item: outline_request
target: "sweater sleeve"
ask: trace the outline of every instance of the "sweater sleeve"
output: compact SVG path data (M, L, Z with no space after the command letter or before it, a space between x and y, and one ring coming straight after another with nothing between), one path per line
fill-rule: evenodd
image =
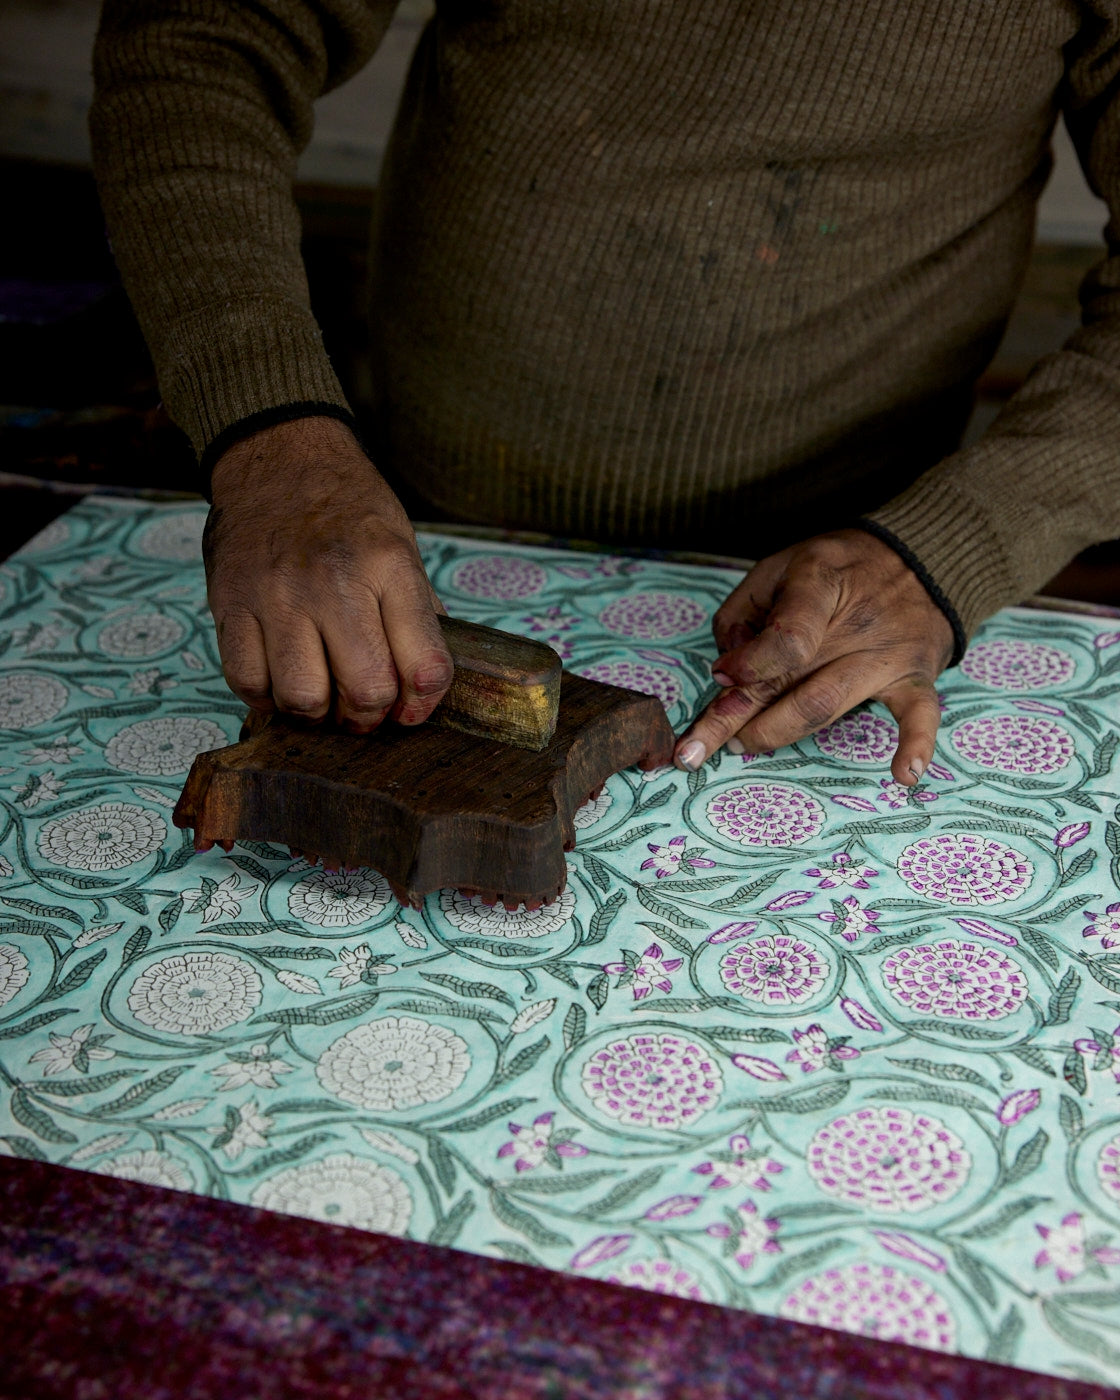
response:
M1110 217L1105 233L1108 256L1090 271L1081 288L1082 326L1060 350L1041 359L980 441L950 456L868 518L909 549L941 587L969 634L987 614L1025 599L1088 545L1120 536L1120 2L1097 0L1082 6L1084 17L1079 36L1067 49L1062 109L1091 188L1109 203Z
M200 452L243 420L292 415L293 405L344 416L348 409L311 312L300 250L300 223L292 192L297 157L311 136L314 98L351 75L369 58L392 18L394 0L105 0L94 56L95 96L90 119L95 171L115 256L151 352L166 408Z

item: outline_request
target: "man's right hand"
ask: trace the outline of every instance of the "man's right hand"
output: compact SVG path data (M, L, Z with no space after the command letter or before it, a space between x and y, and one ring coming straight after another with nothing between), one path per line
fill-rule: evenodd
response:
M235 444L220 457L212 473L213 504L204 539L209 599L225 675L232 690L253 709L281 711L312 722L332 716L353 732L369 732L388 716L407 725L424 721L449 687L454 669L435 614L443 610L423 570L412 527L400 503L344 423L317 416L267 428Z

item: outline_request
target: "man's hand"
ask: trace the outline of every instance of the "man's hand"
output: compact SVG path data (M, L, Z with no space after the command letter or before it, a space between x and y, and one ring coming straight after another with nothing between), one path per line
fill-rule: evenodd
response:
M425 720L451 683L453 668L435 613L443 610L424 573L412 528L402 507L345 424L318 416L268 428L234 445L218 460L212 476L213 504L204 539L209 598L226 678L232 690L253 709L281 711L313 722L332 714L346 729L366 733L388 716L410 725Z
M724 602L712 622L719 655L712 675L725 688L680 740L674 756L677 766L693 770L726 741L737 738L747 753L778 749L824 727L867 699L882 700L899 723L899 742L891 767L894 778L907 786L918 782L932 758L940 713L934 680L952 657L952 628L912 571L894 551L870 534L852 529L821 535L762 560Z

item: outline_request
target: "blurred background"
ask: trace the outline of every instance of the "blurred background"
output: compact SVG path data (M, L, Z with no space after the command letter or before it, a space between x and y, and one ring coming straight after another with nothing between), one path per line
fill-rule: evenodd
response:
M111 261L91 175L86 120L91 93L90 56L100 0L0 0L0 426L0 557L88 491L136 494L194 493L200 488L192 452L162 412L151 367ZM401 0L396 20L373 62L348 83L318 102L315 135L300 164L297 196L304 224L304 251L314 308L344 388L359 413L368 396L363 287L369 220L381 159L412 47L431 10L431 0ZM1101 254L1105 207L1088 189L1063 127L1055 137L1055 170L1040 205L1036 248L1022 294L999 354L981 383L969 437L981 432L1039 356L1059 346L1078 322L1077 289L1082 275ZM1091 549L1051 583L1048 592L1120 605L1120 541Z

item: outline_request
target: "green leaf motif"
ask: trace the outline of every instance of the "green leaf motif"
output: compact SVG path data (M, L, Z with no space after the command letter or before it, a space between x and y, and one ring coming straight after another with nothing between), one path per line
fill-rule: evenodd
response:
M996 1291L987 1268L979 1258L954 1241L951 1245L951 1251L954 1261L973 1291L990 1307L995 1307L998 1301Z
M80 915L62 906L45 905L34 901L7 896L3 896L3 902L32 915L37 918L46 920L59 919L74 923L81 927L83 922Z
M453 1193L456 1179L456 1164L450 1151L438 1136L430 1136L428 1140L429 1155L437 1178L445 1193L449 1196Z
M488 1196L494 1216L504 1225L543 1247L570 1247L572 1242L569 1238L545 1226L534 1216L509 1200L501 1191L492 1188Z
M42 1149L32 1140L19 1135L6 1135L2 1140L6 1142L14 1155L21 1158L43 1162L50 1160Z
M563 1038L566 1049L570 1051L585 1038L586 1030L586 1013L578 1003L572 1003L565 1017L563 1024Z
M1058 987L1051 995L1047 1016L1047 1025L1059 1025L1068 1022L1070 1015L1081 980L1076 971L1072 967L1067 970Z
M941 1063L922 1058L903 1060L888 1057L889 1063L898 1067L930 1075L936 1078L956 1082L967 1082L995 1092L994 1088L982 1075L966 1066L955 1063Z
M1120 1351L1099 1335L1070 1316L1057 1298L1042 1298L1042 1308L1045 1318L1054 1332L1073 1345L1081 1354L1090 1356L1106 1365L1115 1374L1116 1368L1120 1367Z
M682 928L702 929L706 926L698 920L660 899L646 886L638 886L635 892L640 903L658 918L674 923Z
M244 1177L258 1174L297 1160L324 1143L334 1140L335 1134L328 1132L316 1132L301 1138L286 1148L273 1150L265 1153L242 1170L228 1172L229 1177Z
M991 1362L1007 1364L1014 1359L1019 1341L1023 1333L1025 1325L1021 1313L1013 1303L998 1324L989 1342L985 1352L985 1359Z
M107 950L103 948L97 952L71 968L57 985L51 994L51 998L68 995L85 984L93 974L96 969L106 958Z
M1060 1125L1068 1140L1073 1143L1080 1137L1084 1130L1084 1120L1081 1108L1076 1100L1064 1094L1060 1096L1059 1119Z
M148 1079L132 1086L116 1099L109 1103L97 1107L94 1111L99 1116L107 1116L126 1108L134 1108L154 1097L172 1085L188 1066L171 1066Z
M350 1019L372 1008L380 997L380 992L370 992L311 1007L298 1007L284 1008L255 1017L250 1024L270 1023L284 1025L308 1024L327 1025Z
M1010 1052L1025 1063L1049 1077L1057 1077L1057 1073L1043 1052L1035 1046L1028 1044L1022 1044L1010 1047Z
M1052 923L1057 922L1065 918L1070 914L1078 911L1095 898L1093 894L1082 894L1065 900L1053 909L1043 914L1032 915L1035 923Z
M439 1131L443 1133L472 1131L497 1119L506 1117L524 1104L534 1102L530 1097L514 1097L506 1099L479 1112L441 1126Z
M663 1170L660 1166L643 1169L633 1177L618 1184L599 1200L583 1207L580 1214L596 1219L616 1211L654 1187L660 1179Z
M464 1225L475 1209L475 1200L472 1192L467 1191L437 1223L429 1234L428 1242L434 1245L448 1246L453 1244L458 1237Z
M787 1042L791 1039L789 1033L781 1031L774 1027L762 1026L739 1027L733 1026L718 1026L707 1029L706 1034L717 1039L757 1043L768 1043Z
M695 951L694 947L683 935L664 925L648 921L639 921L640 926L648 928L659 938L678 951L690 957Z
M56 1143L75 1143L79 1140L74 1133L62 1128L28 1096L24 1089L16 1089L11 1096L11 1112L14 1119L41 1139Z
M36 1093L52 1097L70 1097L99 1092L122 1079L132 1077L138 1070L116 1070L99 1075L70 1080L45 1080L36 1086Z
M591 917L587 934L584 940L584 946L597 944L603 941L611 925L625 901L625 893L617 889Z
M619 1175L618 1170L603 1169L581 1172L564 1172L560 1174L546 1177L525 1176L516 1178L507 1189L518 1192L541 1195L553 1195L585 1189L590 1185L599 1183L605 1178Z
M1044 1129L1039 1129L1029 1141L1021 1146L1004 1179L1004 1185L1014 1184L1036 1170L1041 1164L1050 1138Z
M56 1008L49 1011L39 1013L22 1022L0 1027L0 1039L12 1039L37 1030L63 1016L75 1014L75 1008Z
M122 955L122 964L127 963L139 956L146 950L151 938L151 930L146 926L142 926L130 936L125 945Z
M776 869L747 884L742 885L731 895L713 902L710 909L723 912L737 911L773 885L783 871Z
M964 1239L975 1239L988 1238L999 1234L1009 1224L1035 1208L1050 1201L1050 1197L1037 1195L1021 1198L1005 1205L991 1216L962 1231L960 1237Z
M778 1094L771 1098L746 1100L729 1105L732 1109L742 1108L757 1109L774 1112L802 1114L828 1111L841 1102L847 1095L851 1087L850 1081L842 1080L814 1089L804 1090L800 1089Z
M914 1082L905 1086L890 1086L871 1090L873 1097L899 1102L920 1101L930 1101L986 1114L991 1112L990 1107L973 1095L941 1085Z
M495 1081L503 1083L518 1077L532 1068L551 1043L549 1037L545 1036L518 1052L514 1057L501 1067Z
M184 901L181 895L170 900L160 913L158 917L159 924L164 933L168 933L174 928L182 914L184 907ZM228 928L222 931L228 933Z
M1050 936L1039 930L1028 927L1021 927L1020 931L1024 941L1052 970L1057 970L1060 965L1060 959L1058 953Z
M113 898L128 908L141 915L147 915L148 911L147 901L141 891L134 888L116 892Z
M619 836L594 847L592 851L614 851L622 849L643 839L654 831L668 824L664 822L653 822L629 829Z
M479 997L496 1001L513 1009L514 1003L510 996L502 988L490 983L468 981L450 974L420 972L421 978L441 987L445 987L465 999L472 1000Z
M609 996L609 980L607 974L599 972L589 983L586 989L586 994L597 1010L602 1010Z
M841 1245L842 1241L834 1238L820 1243L813 1247L782 1260L757 1286L761 1289L779 1288L800 1275L809 1273L826 1259Z

